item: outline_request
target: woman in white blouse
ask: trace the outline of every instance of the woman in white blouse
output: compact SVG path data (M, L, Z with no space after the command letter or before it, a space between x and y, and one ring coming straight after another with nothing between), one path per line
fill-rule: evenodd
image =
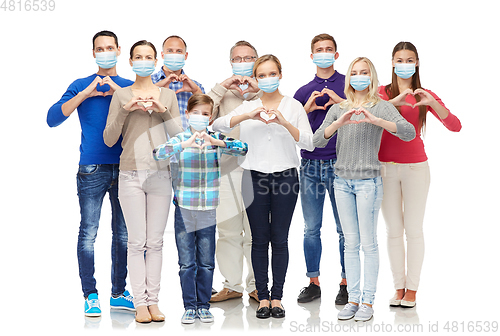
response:
M259 88L264 92L260 99L245 102L229 114L216 120L213 125L214 130L226 133L236 126L240 124L240 139L248 144L249 150L246 158L240 158L240 164L245 170L245 174L251 174L252 186L243 185L243 193L252 235L252 262L260 305L256 314L258 318L285 317L285 312L281 303L284 282L288 264L288 233L299 190L297 167L299 163L296 146L310 151L313 149L311 128L305 111L300 103L291 97L282 95L278 89L279 81L282 77L280 61L273 55L264 55L255 62L253 74L258 81ZM272 273L273 283L270 292L268 288L268 256L269 242L272 248ZM249 190L253 186L253 191Z

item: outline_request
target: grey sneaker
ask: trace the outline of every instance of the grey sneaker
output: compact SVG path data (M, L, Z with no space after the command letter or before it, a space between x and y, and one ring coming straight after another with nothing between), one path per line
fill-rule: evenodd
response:
M343 310L338 313L338 319L341 320L346 320L350 319L355 316L359 308L359 306L357 305L351 304L353 303L348 302L345 306Z
M373 315L374 311L373 308L365 304L362 304L359 308L354 317L354 320L357 321L367 321L371 319Z

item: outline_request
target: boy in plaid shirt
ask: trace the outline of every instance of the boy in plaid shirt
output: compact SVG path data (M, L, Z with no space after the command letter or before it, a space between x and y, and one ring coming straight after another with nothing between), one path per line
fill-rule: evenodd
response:
M189 126L184 132L180 133L155 149L153 155L156 160L164 160L176 154L180 154L179 167L179 176L175 190L174 203L178 204L175 215L175 232L180 268L179 272L185 311L181 323L193 323L198 316L202 322L213 322L213 315L209 312L215 257L216 208L219 203L220 158L222 154L235 155L246 155L248 148L246 143L228 137L218 132L212 132L207 129L212 113L213 105L212 99L204 94L195 94L189 98L186 114L188 118Z

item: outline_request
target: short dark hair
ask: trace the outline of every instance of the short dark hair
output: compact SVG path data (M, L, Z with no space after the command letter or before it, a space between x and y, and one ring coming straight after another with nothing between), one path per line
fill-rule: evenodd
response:
M157 52L155 47L152 43L145 40L140 40L133 45L130 50L130 59L134 58L133 57L133 52L136 47L139 46L143 45L148 46L152 48L154 52L154 56L156 60L157 56Z
M312 39L311 44L311 50L314 54L314 44L320 41L329 40L333 42L335 49L336 52L337 50L337 44L335 40L331 35L324 33L322 34L317 35Z
M181 40L183 43L185 47L185 51L187 51L187 45L183 38L179 37L181 36L174 35L170 35L172 36L167 37L164 41L162 45L162 49L163 48L165 43L166 43L166 41L172 38L176 38Z
M98 37L102 36L106 36L113 37L115 41L116 47L120 46L119 45L117 36L113 32L105 30L104 30L95 34L92 41L93 45L93 49L95 49L95 41Z

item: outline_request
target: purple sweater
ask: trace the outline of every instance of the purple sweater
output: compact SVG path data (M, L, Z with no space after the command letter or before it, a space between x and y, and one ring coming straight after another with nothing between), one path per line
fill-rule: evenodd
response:
M305 105L313 91L322 91L325 87L337 93L341 98L345 98L344 90L345 82L345 75L340 74L336 71L329 79L323 79L316 76L312 81L298 89L293 97L303 105ZM301 150L301 154L302 158L308 159L325 160L336 159L336 139L337 135L336 133L324 148L315 148L313 151ZM315 110L307 114L313 133L321 126L329 108L325 110ZM329 98L326 94L324 96L316 98L316 104L319 106L323 106L328 102Z

